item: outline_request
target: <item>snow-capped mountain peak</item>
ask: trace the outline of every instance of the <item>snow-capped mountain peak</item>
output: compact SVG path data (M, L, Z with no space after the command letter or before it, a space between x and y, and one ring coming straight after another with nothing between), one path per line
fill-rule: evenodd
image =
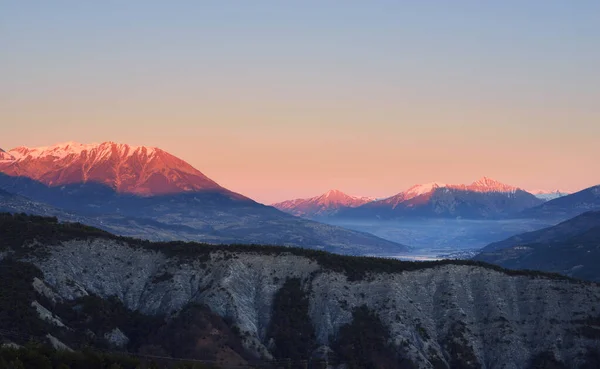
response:
M565 196L570 194L570 192L559 190L541 190L537 189L539 190L535 190L527 191L534 195L538 198L549 201L557 198Z
M552 194L558 193L565 194L569 194L569 192L558 189L552 190L547 190L535 189L537 190L533 190L527 191L535 195Z
M358 197L349 195L339 190L333 189L321 195L305 199L297 199L280 202L272 205L280 210L299 216L316 216L334 213L341 208L348 208L357 207L375 199L368 197Z
M15 160L14 156L13 156L2 149L0 149L0 162L7 161L13 161Z
M328 191L322 196L328 198L345 197L349 195L347 195L341 191L336 189L332 189Z
M431 182L433 183L422 184L416 185L411 187L404 192L404 200L406 200L425 194L429 193L438 188L442 188L448 185L438 182Z
M105 142L98 144L83 144L75 142L66 142L50 146L29 148L25 147L18 147L6 153L0 153L0 172L10 175L28 177L50 186L56 186L77 183L95 182L109 186L119 192L143 195L153 195L205 190L226 190L184 161L158 148L142 146L136 146L112 142Z
M143 153L149 157L161 150L153 147L136 146L111 142L106 142L98 144L83 144L75 142L66 142L50 146L36 147L32 148L24 147L18 147L9 151L16 161L20 161L28 159L37 159L51 157L57 160L63 159L72 156L77 156L81 155L85 152L90 152L95 151L102 158L109 156L115 153L121 156L132 156L137 153Z
M465 186L467 190L477 192L501 192L508 193L517 191L518 189L517 187L505 184L493 179L484 176L471 184L467 186ZM459 185L455 187L460 187Z

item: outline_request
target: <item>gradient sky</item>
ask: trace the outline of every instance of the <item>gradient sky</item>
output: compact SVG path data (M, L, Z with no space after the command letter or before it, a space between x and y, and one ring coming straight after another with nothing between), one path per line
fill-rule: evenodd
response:
M468 183L484 175L525 188L563 189L573 191L600 183L600 1L296 1L16 1L0 0L0 147L36 146L68 141L92 142L111 141L160 147L184 159L221 184L263 202L313 196L334 187L355 195L383 197L392 195L418 182Z

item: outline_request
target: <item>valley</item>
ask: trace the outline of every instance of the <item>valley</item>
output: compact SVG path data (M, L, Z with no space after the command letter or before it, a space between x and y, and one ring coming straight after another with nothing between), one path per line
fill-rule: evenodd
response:
M388 240L411 246L410 252L397 254L409 257L413 254L417 254L434 256L445 255L466 250L477 250L493 242L499 241L516 234L532 231L547 227L554 224L546 220L526 219L488 220L456 219L417 219L411 218L399 220L384 220L374 221L370 220L342 219L323 219L327 223L347 228L370 233Z

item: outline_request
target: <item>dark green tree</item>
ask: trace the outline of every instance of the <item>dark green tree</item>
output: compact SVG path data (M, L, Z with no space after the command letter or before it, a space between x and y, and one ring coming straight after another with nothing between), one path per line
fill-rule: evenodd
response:
M299 278L288 278L285 282L280 290L276 293L273 306L273 312L268 331L267 337L274 340L275 344L273 351L275 357L279 359L291 359L294 363L303 360L308 360L316 345L314 328L309 317L309 301Z

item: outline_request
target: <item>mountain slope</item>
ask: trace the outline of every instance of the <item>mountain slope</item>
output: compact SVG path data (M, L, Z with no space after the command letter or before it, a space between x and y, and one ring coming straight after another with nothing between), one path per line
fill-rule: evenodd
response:
M13 156L2 149L0 149L0 163L5 162L14 161L15 159Z
M77 183L98 183L106 185L121 193L129 193L141 195L156 195L205 190L228 191L223 188L187 163L160 149L109 142L86 145L72 142L46 147L31 148L19 147L2 154L5 160L0 160L0 172L13 176L24 176L41 182L50 186L59 186Z
M227 192L215 191L189 192L178 194L158 196L139 196L117 193L108 187L98 184L80 184L57 187L50 187L24 177L11 177L0 173L0 188L19 195L24 199L19 203L3 207L8 211L57 216L62 220L76 221L99 227L117 234L153 240L180 240L216 243L254 243L318 248L340 253L358 255L408 251L407 246L382 239L370 234L298 218L271 207L265 206L248 199L232 196Z
M600 261L600 211L592 211L583 214L552 227L515 236L503 241L489 244L473 259L493 263L507 268L522 269L533 269L559 273L574 277L596 281L600 281L600 271L597 266Z
M540 205L524 211L517 216L521 217L542 218L563 219L567 219L578 215L588 211L600 210L600 184L572 194L551 200Z
M165 331L173 333L154 340L155 348L169 349L170 336L189 347L204 347L216 337L223 337L229 329L238 332L244 349L264 357L282 359L293 353L295 358L328 357L331 364L353 363L350 359L368 360L361 367L396 368L534 368L533 362L544 357L554 357L567 367L582 367L595 353L600 344L600 317L596 309L600 301L599 285L538 273L509 271L479 263L450 261L412 263L383 259L347 257L302 249L238 246L229 248L194 244L153 244L118 238L92 229L26 217L0 216L0 255L12 254L12 260L2 260L2 272L8 262L32 262L33 273L20 275L16 287L30 291L21 295L23 307L37 300L55 319L69 323L78 332L88 330L100 339L120 336L112 344L129 340L134 343L125 347L138 353L144 337L155 337L156 324L165 324L163 316L186 318ZM185 311L194 306L206 306L210 313L230 323L230 328L219 325L217 332L185 330L192 321ZM68 329L54 326L52 334L68 340ZM72 322L93 322L96 315L105 320L100 326ZM96 300L94 304L83 304L89 298ZM114 309L119 303L128 310ZM18 319L4 324L21 324Z
M517 213L525 209L538 205L543 201L528 193L513 186L506 185L491 179L484 177L468 185L451 185L436 183L414 186L408 190L386 199L372 202L354 209L348 209L339 213L338 217L361 218L376 218L385 219L417 216L422 217L457 217L481 219L504 217Z
M20 196L12 194L1 189L0 190L0 212L21 213L27 213L48 216L54 216L58 211L50 206L34 202Z
M331 190L321 195L306 199L301 199L289 200L271 205L280 210L297 216L308 217L314 217L332 215L341 209L357 207L373 200L372 198L364 197L357 197L348 195L338 190Z

